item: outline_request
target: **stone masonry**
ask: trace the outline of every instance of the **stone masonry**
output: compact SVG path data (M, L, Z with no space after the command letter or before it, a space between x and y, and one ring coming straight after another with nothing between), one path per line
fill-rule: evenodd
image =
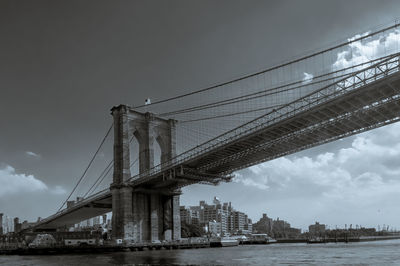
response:
M126 241L136 242L170 240L176 240L181 238L179 203L179 192L172 195L161 194L159 191L155 191L138 192L125 182L131 177L130 168L130 155L129 146L131 138L135 137L139 145L139 172L144 173L154 166L154 145L156 140L159 145L161 152L161 163L168 161L176 155L175 126L175 121L161 119L150 113L143 114L132 110L128 107L124 105L120 105L111 109L114 120L114 168L113 183L111 184L112 200L112 235L114 239L122 239Z

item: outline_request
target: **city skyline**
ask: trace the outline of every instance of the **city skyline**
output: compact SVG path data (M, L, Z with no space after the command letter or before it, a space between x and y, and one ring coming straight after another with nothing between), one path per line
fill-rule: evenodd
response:
M300 228L302 233L308 232L310 227L315 225L320 224L328 230L338 229L359 228L363 228L367 227L376 229L378 231L382 230L393 231L397 231L398 228L387 223L378 224L373 226L366 226L362 224L356 223L350 223L346 222L342 224L332 224L327 221L322 221L317 219L308 225ZM9 216L5 213L0 213L1 217L3 218L2 222L3 226L3 232L5 233L14 231L14 219L18 218L19 222L30 223L43 219L39 217L35 220L19 220L19 216L15 217ZM182 210L196 209L202 206L213 206L217 204L216 200L220 202L221 205L222 199L217 196L213 196L215 197L210 205L206 199L199 200L198 205L189 206L185 205L180 205L181 222L186 221L182 214ZM102 219L104 225L105 217L108 225L111 222L112 212L106 214L94 217L83 221L74 226L83 226L91 224L92 227L95 224L100 224L100 222L94 222L101 219ZM249 218L249 223L253 225L254 229L254 225L264 218L269 214L268 210L260 210L259 215L254 219ZM227 203L233 212L240 212L244 214L247 218L246 210L238 209L234 208L232 202L225 202L224 207ZM286 222L285 217L269 217L271 220L275 218L275 220ZM286 220L288 222L296 224L296 221ZM208 221L212 221L212 219L205 219ZM195 224L200 224L198 220Z
M5 125L0 134L0 209L11 216L34 222L38 216L46 217L57 210L81 174L103 133L111 123L110 108L121 103L140 105L147 99L158 100L181 94L275 65L301 54L318 49L338 40L345 40L379 25L394 21L400 12L397 1L339 1L335 3L315 1L295 2L282 1L256 2L249 6L239 2L222 3L207 2L191 4L130 3L111 6L104 1L59 3L49 1L25 2L25 8L16 1L1 1L0 6L0 33L5 37L0 46L1 109L0 118ZM202 199L218 195L248 213L255 222L264 211L273 217L283 217L298 228L306 228L316 220L329 225L360 224L369 227L386 224L399 228L397 193L400 187L400 170L398 164L400 148L400 125L395 124L265 163L237 172L233 182L217 186L193 185L183 189L180 205L192 205ZM303 17L319 19L319 26ZM133 11L136 21L130 21ZM334 13L341 15L339 21Z

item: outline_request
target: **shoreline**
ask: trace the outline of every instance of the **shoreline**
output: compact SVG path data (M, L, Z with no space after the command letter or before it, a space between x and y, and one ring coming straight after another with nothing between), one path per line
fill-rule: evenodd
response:
M169 244L146 244L127 246L118 245L112 246L86 246L76 247L66 246L35 248L23 247L12 249L0 249L0 255L50 255L73 254L73 253L80 254L102 253L125 252L130 252L148 250L157 250L188 249L211 248L221 248L219 247L210 246L210 243L186 244L171 243ZM323 242L315 243L312 244L339 243L371 242L376 241L393 240L400 239L400 236L373 236L369 237L363 237L344 240L344 239L327 239ZM237 246L246 245L268 245L275 244L273 245L292 243L307 243L307 239L282 239L275 242L265 243L243 243Z

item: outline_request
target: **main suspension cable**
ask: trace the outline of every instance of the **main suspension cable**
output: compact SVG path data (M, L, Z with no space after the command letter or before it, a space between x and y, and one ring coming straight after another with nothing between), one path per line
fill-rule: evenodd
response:
M307 80L300 80L290 83L271 88L265 90L231 98L210 103L191 107L164 113L159 114L159 116L169 116L191 112L198 111L210 108L213 108L221 106L249 100L256 98L293 90L311 85L313 85L349 75L355 72L354 71L324 79L316 81L311 81L326 76L331 75L351 69L359 67L363 65L373 63L373 62L385 59L390 56L384 56L379 58L365 62L352 66L320 75ZM301 84L294 87L289 87L297 84ZM279 90L283 88L285 90Z
M73 189L67 198L60 207L57 212L59 212L67 202L75 191L78 186L83 179L86 175L87 172L91 166L96 157L104 143L107 138L113 127L113 123L108 130L106 134L100 144L93 156L85 170L81 176Z
M166 102L182 98L196 94L211 90L227 85L259 75L268 72L302 61L313 57L336 49L352 43L357 42L370 37L374 36L378 34L398 27L400 25L397 23L392 24L394 25L389 26L377 31L361 36L357 38L348 39L348 40L332 47L313 53L285 63L251 74L236 78L229 81L210 86L208 87L180 95L153 102L154 103L141 105L132 108L136 109L144 107L148 107L152 105L155 105Z

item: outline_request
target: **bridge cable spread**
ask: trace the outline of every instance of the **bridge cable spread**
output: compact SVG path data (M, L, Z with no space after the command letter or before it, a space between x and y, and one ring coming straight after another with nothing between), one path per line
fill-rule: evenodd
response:
M378 61L385 59L390 56L384 56L382 57L345 68L327 73L322 74L314 77L310 80L316 80L318 81L314 81L305 83L304 80L300 80L286 84L271 88L265 89L265 90L236 97L232 98L205 104L192 107L159 114L161 116L165 116L169 117L173 115L188 113L206 109L213 108L236 103L253 99L260 97L269 96L275 94L298 89L302 87L313 85L337 79L342 77L349 76L356 71L348 72L341 75L333 75L342 72ZM333 76L328 78L320 80L316 79L324 77L326 76ZM300 84L300 85L292 87L289 86ZM263 107L266 108L271 108L276 106L270 107ZM190 122L188 121L179 121L182 122Z
M114 160L111 160L106 167L92 185L83 196L83 198L87 198L85 197L91 194L89 193L93 193L109 174L113 168L113 164ZM130 168L132 168L139 159L139 157L131 163ZM133 140L134 138L133 135L129 142L130 144Z
M111 160L109 163L96 180L86 193L83 196L83 198L86 198L86 196L97 189L98 186L104 179L109 173L113 167L113 164L114 160ZM93 191L92 190L93 188Z
M113 123L108 130L106 134L100 144L93 156L85 170L81 176L73 189L67 198L60 207L57 212L59 212L67 202L75 191L78 186L83 179L86 175L87 171L88 171L92 164L99 152L105 141L109 135L113 127Z
M392 54L389 56L385 57L385 60L383 60L364 69L361 69L357 71L350 73L350 77L355 77L361 73L365 73L365 71L369 71L369 69L374 68L379 68L381 63L382 64L386 64L388 63L384 63L388 60L393 60L396 56L400 56L397 52L396 54ZM192 151L193 150L197 149L201 146L203 146L208 143L210 143L214 140L218 140L221 137L228 134L229 133L234 131L239 128L245 126L243 125L242 125L237 128L235 128L202 144L203 145L198 145L195 147L181 154L177 155L173 158L169 162L165 163L166 165L177 159L179 157L186 153L188 153ZM310 94L306 95L299 99L297 101L301 100L322 90L328 88L332 86L332 84L326 86L325 86L316 91L311 92ZM145 173L144 174L148 175L152 173L153 172L152 170L159 168L160 164L150 169ZM348 77L345 77L334 83L333 84L339 84L340 82L344 83L348 81ZM142 174L138 175L131 178L133 179L139 178L139 177L143 175ZM247 124L248 124L257 120L261 118L260 117L251 121L247 122ZM294 103L296 101L288 103L284 106L289 106L289 105ZM373 59L366 63L372 63ZM272 113L276 111L274 110L273 109ZM260 116L263 117L266 115L262 115L264 116ZM322 92L321 95L323 95Z
M191 95L200 93L218 88L227 85L241 81L264 73L284 67L313 57L322 54L356 42L358 42L381 33L398 27L399 26L396 22L395 24L374 32L359 36L358 38L351 38L346 41L334 46L296 59L264 70L248 75L243 76L232 80L214 85L188 93L179 95L172 97L153 102L150 104L145 104L133 107L134 109L138 109L146 106L147 107L186 97Z

